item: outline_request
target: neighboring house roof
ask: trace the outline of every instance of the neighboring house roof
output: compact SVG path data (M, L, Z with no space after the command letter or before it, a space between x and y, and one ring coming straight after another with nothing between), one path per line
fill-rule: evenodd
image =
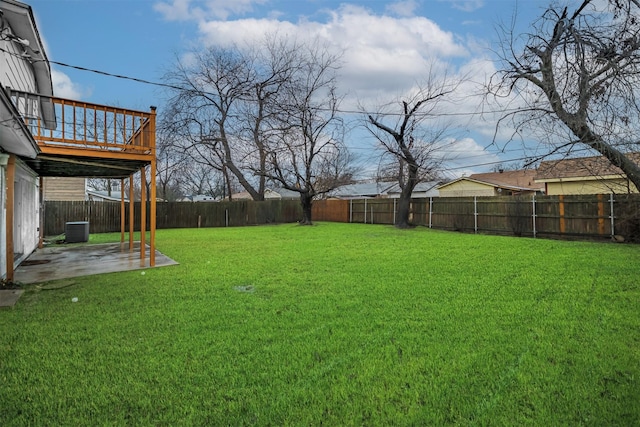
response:
M487 185L497 188L520 191L544 191L544 184L536 182L535 179L537 172L536 170L516 170L514 171L508 171L473 174L467 177L462 177L439 186L438 189L441 189L463 180L470 181Z
M358 183L341 186L328 193L328 196L343 199L370 198L386 196L389 189L393 187L395 183L389 182L373 182L369 183Z
M612 164L609 160L602 156L591 156L593 157L573 158L545 161L541 162L535 180L542 183L557 180L572 180L583 179L589 177L599 178L614 177L619 178L624 176L623 171ZM628 153L625 155L640 166L640 153Z
M182 201L203 202L212 202L217 200L214 197L206 195L198 194L194 195L188 195L184 197L183 197Z
M300 193L295 191L288 190L281 188L275 189L266 189L264 196L265 200L284 199L297 199L300 197ZM252 200L251 195L247 191L243 191L232 195L232 200Z
M87 187L86 193L89 200L94 200L94 201L98 200L113 201L121 201L122 195L120 191L112 190L109 196L109 191L99 190L95 190ZM127 194L126 193L124 198L125 202L129 201Z
M413 197L438 197L439 193L438 188L439 182L433 181L426 182L421 182L417 184L413 191ZM399 184L395 183L387 192L389 197L394 198L400 197L401 190Z
M289 190L282 188L278 188L270 190L269 189L265 191L265 198L268 199L274 198L285 199L296 199L296 200L300 198L300 193L296 191Z

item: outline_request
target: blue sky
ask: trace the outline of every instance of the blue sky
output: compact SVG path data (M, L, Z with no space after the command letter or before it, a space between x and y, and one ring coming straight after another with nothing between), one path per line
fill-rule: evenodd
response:
M366 0L339 1L327 0L27 0L32 7L50 60L111 73L162 82L162 76L180 55L195 47L243 42L273 31L299 38L317 36L344 52L345 64L341 72L343 85L348 95L343 106L347 109L354 108L357 103L373 105L381 100L390 101L409 90L424 73L426 65L436 61L478 82L495 71L491 50L497 44L496 25L511 22L517 7L517 28L526 32L529 23L541 14L549 0L406 0L400 1ZM55 95L92 102L145 110L152 105L162 108L164 92L156 87L61 66L53 65ZM459 126L465 129L457 150L466 154L450 164L450 176L488 170L492 166L480 164L521 157L515 150L499 153L490 145L495 122L460 117ZM476 111L479 100L470 96L466 104L456 107L461 111ZM355 132L351 139L362 139L362 133ZM466 89L471 93L478 90L470 86ZM358 146L360 141L352 141L351 145Z

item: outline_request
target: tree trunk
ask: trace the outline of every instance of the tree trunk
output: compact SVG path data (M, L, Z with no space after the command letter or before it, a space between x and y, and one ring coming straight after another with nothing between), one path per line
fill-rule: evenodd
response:
M402 189L398 203L398 207L396 227L402 229L411 228L413 225L409 222L410 210L410 205L412 193L417 184L418 180L417 178L418 168L416 165L408 165L408 175L405 184Z
M299 224L302 225L312 225L312 204L313 196L308 193L301 193L300 198L302 209L303 216Z

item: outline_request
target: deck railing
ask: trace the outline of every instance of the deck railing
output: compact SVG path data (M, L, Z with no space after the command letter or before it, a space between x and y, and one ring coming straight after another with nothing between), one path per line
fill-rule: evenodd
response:
M153 113L132 110L54 97L45 97L41 95L12 90L11 95L14 105L18 108L35 139L41 147L58 147L117 152L125 152L135 154L149 154L153 152L155 140L152 136L151 117ZM39 113L39 107L44 99L53 103L55 109L56 125L54 129L48 129Z

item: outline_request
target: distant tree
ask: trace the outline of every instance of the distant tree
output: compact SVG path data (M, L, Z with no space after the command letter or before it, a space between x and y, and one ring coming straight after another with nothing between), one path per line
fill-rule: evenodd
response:
M440 120L438 109L439 105L456 90L458 83L445 75L438 76L431 70L424 85L417 90L405 100L398 101L379 109L379 113L367 115L366 127L377 140L384 156L393 159L391 163L397 168L396 178L401 190L398 206L396 227L407 228L411 226L409 219L411 195L417 184L426 180L433 180L438 174L443 158L442 150L450 137L448 124ZM391 176L388 166L384 169L386 176ZM392 110L388 106L398 106L397 110Z
M521 37L516 36L512 28L505 28L501 53L502 67L489 88L489 93L498 97L519 97L525 106L503 116L498 125L512 124L518 133L527 130L549 143L551 147L543 154L569 153L581 147L597 152L621 169L636 186L640 189L640 167L626 154L640 149L640 120L640 0L613 0L603 1L583 0L574 8L552 5L532 24L530 32Z
M156 175L157 197L166 201L175 201L182 197L183 193L181 186L183 175L187 169L187 157L185 152L178 149L177 145L174 140L175 135L167 131L166 127L159 124L156 139Z

